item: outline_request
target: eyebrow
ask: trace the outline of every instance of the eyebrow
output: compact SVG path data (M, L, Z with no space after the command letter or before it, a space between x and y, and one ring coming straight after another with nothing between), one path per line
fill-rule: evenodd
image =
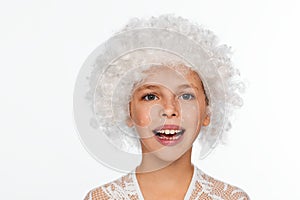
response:
M197 88L195 85L191 84L183 84L185 85L181 85L176 88L180 89L193 88Z
M140 91L144 89L157 89L160 87L153 85L144 85L136 89L136 92Z
M159 89L159 86L153 85L144 85L136 89L136 92L146 89L154 90L155 89ZM184 84L177 87L178 90L190 88L199 89L198 87L193 84Z

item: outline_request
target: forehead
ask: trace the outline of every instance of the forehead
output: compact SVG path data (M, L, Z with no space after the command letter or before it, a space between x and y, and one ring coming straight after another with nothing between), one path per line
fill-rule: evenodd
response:
M148 88L154 85L159 85L174 90L178 88L182 88L183 89L191 87L194 88L202 88L202 83L200 78L197 72L191 70L191 68L181 65L177 66L153 66L143 72L145 74L145 78L138 84L136 88Z

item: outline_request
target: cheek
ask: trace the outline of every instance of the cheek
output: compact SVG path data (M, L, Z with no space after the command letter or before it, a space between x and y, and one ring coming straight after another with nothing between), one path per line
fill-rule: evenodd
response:
M186 105L182 105L182 116L187 120L194 121L194 120L199 118L200 114L199 106L195 104L184 104Z
M195 104L187 104L182 106L182 122L191 130L195 133L199 133L201 125L201 110L198 104L197 103Z
M149 113L150 111L148 107L142 106L137 106L132 109L132 118L135 124L136 125L141 127L145 127L149 125L150 121L151 121Z

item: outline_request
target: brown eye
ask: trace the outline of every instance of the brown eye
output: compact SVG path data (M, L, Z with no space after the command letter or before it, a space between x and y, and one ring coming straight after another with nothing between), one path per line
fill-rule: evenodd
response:
M142 97L142 99L146 101L151 101L159 99L156 97L158 96L156 96L153 94L148 94Z

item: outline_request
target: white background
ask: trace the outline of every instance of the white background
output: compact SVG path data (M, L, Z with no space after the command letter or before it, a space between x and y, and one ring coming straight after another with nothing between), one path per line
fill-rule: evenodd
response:
M118 1L34 0L14 0L6 1L2 0L0 6L0 89L1 93L0 104L0 131L1 135L0 146L0 199L82 199L90 189L112 180L122 175L103 166L93 159L82 146L74 126L72 104L73 89L78 71L87 57L95 48L123 26L132 17L145 17L167 13L173 13L204 25L215 32L219 36L222 43L231 44L234 52L233 61L248 82L248 89L245 95L244 106L238 113L227 144L219 147L207 159L195 163L205 172L219 179L241 187L255 200L264 199L300 199L299 189L300 167L299 155L300 150L299 111L299 55L300 40L299 15L300 3L296 0L277 1L265 0L240 1L236 0L218 1L188 1L136 0Z

